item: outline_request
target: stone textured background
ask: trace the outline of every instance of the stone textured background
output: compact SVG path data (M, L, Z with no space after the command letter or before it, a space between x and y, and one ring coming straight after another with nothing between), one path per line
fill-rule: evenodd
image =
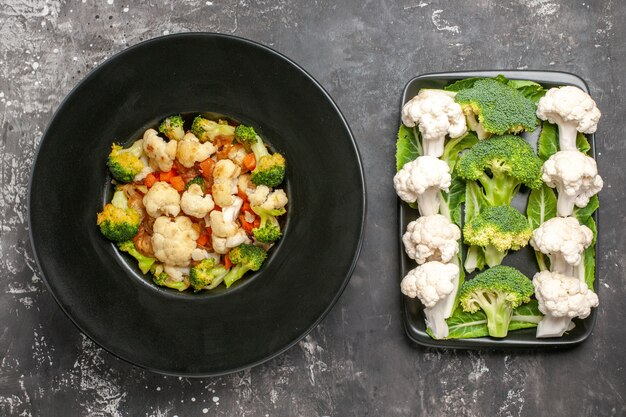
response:
M0 9L0 248L0 415L15 416L364 416L516 416L533 415L626 416L626 334L623 323L626 312L625 258L624 109L626 5L621 1L479 0L454 3L441 0L385 0L171 1L71 1L1 0ZM275 360L246 371L219 378L193 379L166 377L142 371L109 355L79 333L48 294L35 264L28 236L26 210L28 176L37 144L60 101L90 70L119 50L155 36L184 31L214 31L248 37L286 54L308 70L333 96L351 124L364 160L369 199L365 242L361 259L346 291L328 317L298 345ZM433 350L411 345L404 335L401 323L397 249L396 200L392 187L394 136L398 122L400 93L408 78L424 72L490 68L548 69L569 71L586 78L604 116L597 134L599 166L605 181L600 210L599 272L601 307L593 336L580 347L565 351L523 352L478 352Z

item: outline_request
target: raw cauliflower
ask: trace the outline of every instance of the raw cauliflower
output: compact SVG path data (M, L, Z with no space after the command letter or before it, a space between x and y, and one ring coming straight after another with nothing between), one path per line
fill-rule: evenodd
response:
M154 184L145 195L143 198L143 203L147 213L152 217L158 217L162 215L171 216L177 216L180 211L180 194L168 183L159 181Z
M162 171L167 172L171 170L176 156L177 148L177 141L174 140L167 142L159 136L156 130L152 129L145 130L143 137L143 149L148 158L153 169L157 168Z
M215 204L221 207L229 206L233 204L235 200L235 194L237 194L237 180L242 170L229 159L222 159L216 163L213 172L214 183L212 187L212 193Z
M455 138L462 136L467 130L465 117L461 107L451 96L442 90L423 89L404 105L402 111L402 121L406 126L411 127L418 125L422 138L424 155L439 157L443 155L446 135Z
M185 214L197 218L204 218L214 207L214 202L210 194L205 195L199 184L192 184L182 195L180 202L180 207Z
M444 263L450 262L458 253L459 245L458 241L461 236L461 232L458 226L450 222L446 217L438 214L427 216L423 216L408 224L407 229L402 238L406 253L410 258L416 260L417 264L422 264L428 261L440 261Z
M426 216L437 214L439 210L439 190L447 191L451 183L451 178L449 166L446 162L432 156L421 156L416 159L406 164L394 177L394 187L399 197L406 202L410 203L417 202L419 211L422 216Z
M576 150L569 150L556 152L543 164L542 171L542 179L549 187L557 189L558 194L557 207L557 211L559 215L564 217L572 215L574 206L585 207L588 203L590 198L599 192L603 186L603 181L598 172L596 163L594 159Z
M178 144L176 154L176 158L180 164L187 168L193 167L196 162L204 161L217 151L216 150L215 146L210 142L201 143L197 137L189 131Z
M577 132L590 134L595 132L601 115L600 111L597 107L595 101L586 93L573 85L549 89L545 95L539 100L536 113L537 117L548 122L557 124L559 128L559 148L561 151L568 150L576 150L576 140Z
M557 272L543 271L536 274L533 279L533 284L535 288L535 295L538 301L538 308L545 316L537 326L537 337L560 337L569 327L572 319L577 317L582 319L588 317L593 307L597 307L599 303L597 295L588 288L587 284L574 277L567 276Z
M188 266L191 259L192 252L196 247L196 241L199 236L198 230L194 230L192 221L187 216L180 216L173 218L161 216L155 220L153 227L152 244L155 257L160 261L167 265L174 266Z

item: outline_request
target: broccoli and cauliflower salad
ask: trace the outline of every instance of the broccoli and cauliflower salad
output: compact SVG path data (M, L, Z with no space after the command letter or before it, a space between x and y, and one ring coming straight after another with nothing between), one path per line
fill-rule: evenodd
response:
M396 147L397 172L393 181L398 197L419 213L419 217L408 224L402 240L407 256L418 264L402 279L401 290L407 297L419 299L422 305L428 334L435 339L472 338L486 336L503 338L516 329L536 328L536 338L559 337L576 326L572 319L585 319L598 304L598 298L594 291L596 226L593 216L598 207L597 194L603 186L586 134L594 133L601 115L593 99L578 87L562 86L548 89L534 81L509 79L501 75L494 78L470 78L459 80L441 89L422 89L403 106ZM531 279L515 268L503 265L506 255L528 246L534 249L538 270ZM515 196L522 192L528 195L526 214L511 205ZM525 133L540 128L537 150L527 142Z
M270 248L282 235L280 218L285 215L289 197L281 186L285 175L285 158L279 153L272 153L253 127L219 119L215 120L199 115L191 120L186 120L178 114L164 119L157 129L147 129L142 137L126 148L113 144L107 162L114 187L112 198L97 215L97 224L103 236L115 243L119 250L135 258L142 273L151 275L155 284L181 291L191 289L195 292L213 289L223 284L228 288L248 272L260 270Z

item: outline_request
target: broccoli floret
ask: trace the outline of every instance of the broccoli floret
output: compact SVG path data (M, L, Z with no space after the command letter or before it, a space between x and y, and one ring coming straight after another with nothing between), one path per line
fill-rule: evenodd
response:
M259 185L265 185L269 187L274 187L282 183L285 173L285 158L279 153L270 154L261 138L257 134L256 138L256 142L251 145L251 149L255 155L256 165L255 169L251 173L251 179L254 184Z
M514 268L506 266L496 266L465 282L461 288L459 295L459 301L463 310L470 313L474 313L481 309L485 312L487 319L488 332L491 337L506 337L514 308L529 302L534 292L534 288L530 279Z
M184 189L188 189L191 185L196 184L200 186L203 192L206 192L206 186L204 178L201 176L197 176L187 182Z
M140 173L144 169L145 165L140 158L143 152L142 141L138 140L133 143L130 147L125 149L121 146L116 144L112 144L112 149L108 157L107 165L114 179L124 183L129 183L133 181L136 175Z
M138 265L141 272L145 274L151 269L152 265L156 262L156 258L149 257L142 254L137 250L133 242L129 240L121 242L120 241L117 245L120 250L126 252L132 256L138 261Z
M456 169L459 176L466 181L478 181L482 186L485 200L490 206L508 205L523 184L532 189L536 189L542 186L541 160L536 156L531 146L520 137L512 135L493 136L486 140L480 141L461 156L457 164Z
M141 215L136 209L128 207L128 202L127 198L122 190L117 190L114 194L111 203L106 204L102 212L97 214L97 223L102 234L108 239L116 242L120 242L132 239L138 232L141 221Z
M163 120L159 127L159 132L164 134L171 140L182 140L185 133L183 125L184 125L184 121L180 115L174 115L170 116Z
M189 288L189 284L186 280L180 281L176 281L172 279L169 275L160 268L155 268L154 266L150 269L153 274L153 282L157 285L165 287L174 289L182 292Z
M517 250L527 245L529 240L532 236L532 229L526 217L513 207L507 205L492 207L484 207L477 216L464 226L463 233L465 243L472 246L469 250L466 259L466 269L471 273L473 265L481 269L481 265L476 265L473 256L480 256L477 252L478 247L484 251L484 258L487 264L491 267L499 265L509 250Z
M232 284L243 276L248 270L256 271L260 268L266 257L267 253L262 248L249 244L242 244L230 250L229 255L228 255L233 265L230 271L224 278L224 283L228 289Z
M257 142L257 134L253 127L249 126L242 125L238 125L235 129L235 137L239 143L243 145L250 146Z
M222 121L218 122L204 118L200 115L193 119L191 131L201 142L211 141L212 143L216 137L221 135L224 136L234 136L235 128Z
M203 289L212 289L218 286L223 280L228 271L223 265L217 263L214 258L206 258L190 269L190 284L193 288L195 293Z
M475 82L471 88L461 90L455 97L455 101L461 105L466 116L469 127L476 132L479 138L483 139L493 134L501 135L507 133L518 133L524 131L533 131L538 123L536 115L536 105L532 100L524 96L521 92L505 83L492 79L483 79Z
M259 227L252 230L254 236L259 242L266 243L272 243L279 239L282 235L278 221L275 217L285 214L285 208L267 210L259 206L252 207L252 209L255 213L259 215L261 220Z

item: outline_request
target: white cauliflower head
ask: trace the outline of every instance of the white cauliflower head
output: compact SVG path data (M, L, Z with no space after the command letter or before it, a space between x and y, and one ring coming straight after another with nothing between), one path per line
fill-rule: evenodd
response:
M177 216L180 211L180 194L168 183L159 181L154 184L145 195L143 198L143 203L147 213L152 217L158 217L162 215Z
M400 198L408 203L417 202L419 211L422 216L426 216L437 214L439 210L439 200L438 196L440 190L447 191L451 183L451 177L448 164L444 161L432 156L420 156L415 160L408 163L394 176L394 186L397 193Z
M243 203L243 200L239 197L235 197L232 206L223 207L221 211L212 211L209 215L209 221L212 231L212 236L227 238L234 235L239 231L239 227L236 222L238 216Z
M192 184L182 195L180 202L180 207L184 213L192 217L201 218L205 217L214 207L214 203L211 195L207 194L205 195L200 185L196 184Z
M435 215L423 216L408 224L407 229L402 238L406 253L410 258L416 260L417 264L422 264L428 261L440 261L444 263L450 262L454 258L458 252L459 246L458 241L461 236L461 232L458 226L452 223L444 216L435 213Z
M222 159L216 163L213 172L214 183L212 187L212 193L215 204L221 207L233 205L235 194L237 194L237 178L241 172L240 168L228 159Z
M187 216L180 216L173 218L162 216L156 219L153 226L152 244L155 257L160 261L171 266L188 266L191 259L192 252L196 247L196 241L200 235L193 227L192 221Z
M156 130L152 129L145 130L143 137L143 150L148 157L151 165L153 168L157 168L162 171L167 172L171 170L176 156L177 146L178 142L174 140L167 142L159 136Z
M538 228L534 230L530 243L533 248L538 251L549 256L552 271L562 273L571 276L573 273L573 266L579 265L582 260L582 254L585 249L590 246L593 239L593 233L588 227L581 225L575 217L555 217L541 224Z
M243 229L239 229L236 233L228 237L219 237L214 234L212 236L212 245L215 253L220 254L225 254L231 249L240 245L244 243L252 243Z
M434 307L436 303L454 291L456 287L454 283L455 279L458 280L459 274L459 270L458 266L452 263L445 264L437 261L434 261L425 263L410 271L404 278L401 283L401 292L411 298L419 298L423 305L427 308Z
M558 192L557 211L560 216L569 216L573 213L574 205L581 207L585 207L588 203L590 198L599 192L603 186L603 181L598 172L596 163L594 159L576 150L555 152L548 160L544 162L542 169L542 179L549 187L556 188Z
M552 88L539 100L537 107L537 118L559 125L559 140L560 150L576 150L576 138L577 132L590 134L595 132L601 115L600 111L596 105L595 101L586 93L577 87L571 86L562 86L564 87Z
M543 271L536 274L533 279L535 290L535 295L538 301L538 308L545 315L539 324L537 330L537 337L560 337L568 328L572 319L577 317L582 319L588 317L591 312L591 308L597 307L599 303L597 295L588 288L587 284L576 278L567 276L557 272Z
M177 146L176 156L181 165L187 168L191 168L197 162L204 161L217 151L216 150L215 146L210 142L201 143L197 137L192 132L187 132Z
M264 185L259 185L254 191L247 194L252 207L259 207L265 210L275 210L284 208L288 202L288 198L284 190L280 189L277 189L271 192L269 188Z
M190 271L190 267L179 267L165 264L163 267L163 271L174 281L179 282L183 281L185 276L189 276Z
M409 127L414 127L417 123L421 134L424 154L436 157L443 155L445 138L447 134L452 138L460 137L467 132L465 117L461 107L449 94L441 90L423 89L404 105L402 111L402 122Z

